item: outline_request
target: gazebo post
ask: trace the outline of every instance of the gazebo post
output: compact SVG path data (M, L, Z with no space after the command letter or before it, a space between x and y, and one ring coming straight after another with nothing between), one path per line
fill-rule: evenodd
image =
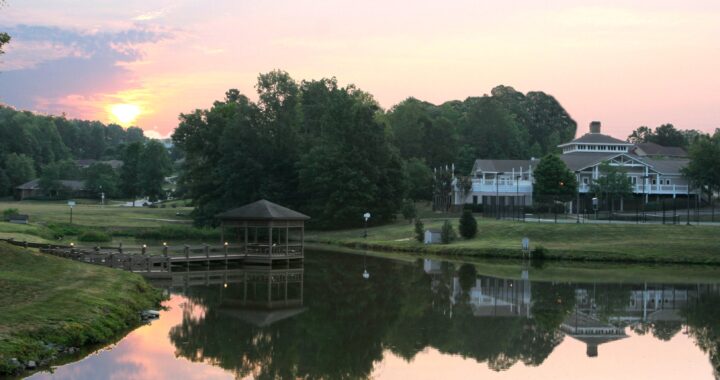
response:
M268 254L271 258L272 256L272 246L273 244L272 239L273 231L272 222L270 222L268 223L269 227L269 239Z

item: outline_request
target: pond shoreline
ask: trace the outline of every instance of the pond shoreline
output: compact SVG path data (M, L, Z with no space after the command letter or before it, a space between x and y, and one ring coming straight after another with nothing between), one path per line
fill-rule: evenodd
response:
M141 312L145 310L157 307L163 298L161 292L147 283L141 276L127 272L67 260L0 243L0 286L0 313L3 317L0 321L0 376L19 376L68 360L74 360L79 355L102 345L114 342L142 323Z

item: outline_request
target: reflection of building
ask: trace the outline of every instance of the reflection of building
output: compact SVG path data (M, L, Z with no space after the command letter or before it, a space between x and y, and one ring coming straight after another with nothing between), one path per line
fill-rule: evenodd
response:
M598 356L598 345L609 342L626 338L627 336L622 328L614 326L608 323L604 323L594 316L580 311L576 307L573 313L565 319L561 325L561 330L571 337L583 342L587 344L587 357L594 357Z
M474 286L468 290L469 296L469 303L475 316L482 317L486 316L501 317L530 317L531 295L531 288L529 279L525 278L520 280L508 279L504 279L482 276L478 276L475 280ZM454 276L452 284L452 291L451 302L457 303L464 292L460 284L459 276Z

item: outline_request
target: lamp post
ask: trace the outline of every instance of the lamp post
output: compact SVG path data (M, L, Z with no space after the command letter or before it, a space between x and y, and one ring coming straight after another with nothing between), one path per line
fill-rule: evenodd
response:
M690 182L688 182L687 189L687 218L686 225L690 226L690 206L691 208L690 199Z
M516 196L514 204L515 203L519 203L519 181L521 178L521 176L516 176ZM519 216L520 207L518 204L517 208L518 220L520 219Z
M500 214L499 193L499 177L505 173L503 172L497 172L495 177L496 191L496 219L499 220L500 218Z
M367 254L367 247L365 243L364 258L364 270L362 275L364 279L369 279L370 276L367 270L366 260ZM364 222L364 237L366 241L368 235L367 232L367 223L371 215L368 211L363 214Z
M646 190L645 186L647 181L650 177L649 175L644 175L641 177L643 180L643 187L642 204L642 208L643 222L647 222L646 214L645 211L645 207L647 200Z
M580 224L580 172L579 170L575 172L576 174L577 187L576 192L576 224Z

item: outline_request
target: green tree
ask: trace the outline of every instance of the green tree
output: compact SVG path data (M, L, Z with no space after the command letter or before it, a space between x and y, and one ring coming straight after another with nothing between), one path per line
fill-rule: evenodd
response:
M1 32L0 33L0 54L3 54L4 52L2 49L3 45L7 44L10 42L11 38L7 33Z
M33 159L23 154L10 153L10 154L5 155L4 160L5 173L9 180L9 184L12 188L36 178L36 174Z
M415 239L420 242L424 242L424 238L425 230L424 225L420 219L421 218L417 218L414 227Z
M94 163L84 171L84 177L86 181L86 189L97 197L100 197L103 192L107 198L120 196L120 181L118 173L110 165L101 163Z
M133 202L133 206L135 206L135 200L142 192L141 176L140 173L142 163L141 159L143 152L143 144L139 142L135 142L128 145L125 149L122 156L123 165L120 172L120 190L125 197L131 198ZM147 161L146 166L151 166L155 164Z
M478 229L476 220L472 214L471 210L464 210L462 215L459 221L459 226L458 228L461 236L466 239L471 239L477 235Z
M150 140L144 147L140 156L140 166L138 172L138 178L142 195L146 196L153 202L165 198L165 191L162 189L165 182L165 177L170 174L172 167L167 149L158 140Z
M417 210L415 206L415 203L411 200L404 200L403 202L401 211L404 219L408 221L408 223L411 223L413 219L417 218Z
M456 233L451 222L447 220L443 223L443 225L441 229L441 242L444 244L448 244L452 242L452 241L456 239Z
M427 201L431 200L433 185L433 173L423 160L416 158L412 158L404 162L404 176L406 181L407 197L414 201Z
M632 184L630 178L622 168L610 165L607 161L600 164L599 170L601 175L598 179L594 179L590 189L597 197L603 197L609 201L610 211L614 211L614 202L616 199L628 196L632 194Z
M720 190L720 131L717 131L712 138L708 137L699 138L694 144L690 146L689 155L690 160L687 166L683 170L683 175L693 184L704 191L712 199L713 194Z
M575 175L570 171L562 160L557 155L549 154L542 158L534 171L535 183L533 186L533 198L543 203L550 204L559 201L563 202L572 200L576 193L577 189L577 181Z

